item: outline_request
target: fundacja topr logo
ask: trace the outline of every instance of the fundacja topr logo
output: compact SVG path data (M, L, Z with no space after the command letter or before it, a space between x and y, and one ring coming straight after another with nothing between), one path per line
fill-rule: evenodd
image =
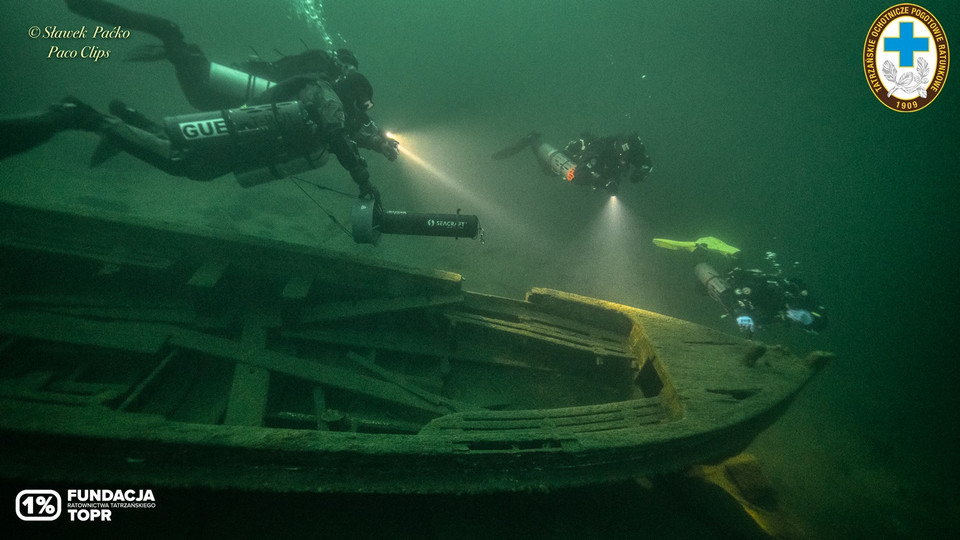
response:
M870 28L865 41L863 55L864 71L871 90L878 99L891 109L900 112L914 112L924 108L936 99L945 84L949 68L949 48L946 35L938 20L926 9L917 5L905 3L893 6L879 15Z

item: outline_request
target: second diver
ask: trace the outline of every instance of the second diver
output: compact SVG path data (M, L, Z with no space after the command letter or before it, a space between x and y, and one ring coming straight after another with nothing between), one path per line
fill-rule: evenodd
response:
M494 153L493 158L499 160L512 156L528 148L532 150L537 160L547 175L556 176L574 184L591 186L595 190L601 190L611 195L616 195L623 179L635 183L642 181L652 170L652 162L641 139L636 133L620 134L602 137L584 134L578 139L569 142L562 151L542 141L540 135L534 132L524 137L515 143Z

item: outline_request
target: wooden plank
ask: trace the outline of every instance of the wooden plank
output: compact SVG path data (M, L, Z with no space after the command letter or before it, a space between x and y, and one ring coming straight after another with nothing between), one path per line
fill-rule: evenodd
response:
M604 340L619 344L623 342L630 331L630 327L618 324L614 328L610 328L593 319L582 321L566 317L562 317L544 310L543 306L531 301L522 301L490 295L470 292L464 292L463 312L467 313L484 314L494 313L496 318L511 321L538 323L554 327L574 335L586 335L598 340Z
M263 368L243 363L236 363L224 424L228 425L261 426L266 411L270 379L270 372Z
M376 364L373 358L365 358L353 352L348 352L347 357L367 369L373 372L382 378L436 405L446 405L456 411L470 410L476 408L455 401L433 393L421 388L405 379L402 375L386 369Z
M151 308L127 308L123 307L113 308L87 308L51 307L44 310L75 317L110 319L124 321L143 321L178 324L189 324L195 321L197 317L196 313L191 310L181 309Z
M579 431L597 431L628 428L634 425L655 423L664 418L664 410L658 406L639 411L620 411L601 416L589 416L558 418L546 416L540 418L522 419L504 419L474 420L467 418L462 418L458 421L441 424L444 429L456 429L468 431L526 430L539 429L550 429Z
M290 325L298 324L300 320L301 311L313 287L316 280L313 273L296 272L288 280L281 293L280 306L280 316L283 324Z
M89 396L109 392L118 394L129 390L129 386L124 384L92 382L71 380L60 380L53 381L45 387L45 391Z
M320 385L313 388L313 397L315 412L317 429L321 431L329 431L329 427L326 403L326 394L324 390Z
M136 251L115 244L126 240L119 238L104 239L88 233L78 234L73 230L59 229L55 233L44 235L40 232L10 231L4 230L0 231L0 246L22 250L37 251L92 260L119 267L125 265L159 269L171 268L175 260L166 253L151 253L140 250Z
M147 300L127 298L117 291L98 291L89 296L79 295L10 295L3 298L4 306L62 314L82 318L114 319L124 321L145 321L184 324L192 323L196 318L196 313L187 304L168 298Z
M394 385L349 371L323 365L317 362L268 350L252 349L239 342L161 324L90 321L57 315L33 312L0 311L0 331L26 337L84 345L91 345L151 354L156 354L164 344L194 350L213 356L249 364L314 382L409 407L436 415L451 413L450 407L435 405Z
M281 335L285 338L307 340L330 344L376 349L446 359L549 373L557 373L555 369L539 366L516 360L490 357L484 350L464 349L455 350L451 347L426 336L413 336L380 329L375 335L369 332L338 329L311 328L303 331L284 331Z
M627 335L632 327L632 322L625 314L627 306L566 292L543 288L533 288L526 294L526 301L536 305L540 309L551 313L565 319L571 319L579 321L589 321L593 324L609 329L621 335Z
M51 371L31 371L19 377L14 377L0 380L0 382L8 391L38 391L53 379L56 373Z
M105 388L95 394L83 395L35 390L22 390L9 388L4 384L0 384L0 398L10 398L25 401L51 403L74 406L84 406L100 404L118 397L126 390L126 386L118 385L113 388Z
M224 260L208 260L194 272L187 284L189 298L198 315L196 323L210 327L230 325L232 317L232 299L223 294L222 280L229 266L229 262Z
M5 305L36 309L41 306L46 309L55 308L69 309L76 308L128 309L161 310L170 310L185 309L185 303L175 298L153 298L148 301L138 298L130 298L121 291L96 291L95 296L81 295L59 295L55 294L19 295L9 295L3 297Z
M283 289L281 296L284 300L293 301L300 301L307 298L314 282L314 276L310 274L305 274L299 273L290 277Z
M36 339L80 345L92 345L117 349L135 353L156 354L164 344L167 336L154 332L140 332L137 326L118 322L91 321L59 315L27 310L0 310L0 332Z
M306 380L409 407L437 415L443 415L452 411L449 407L435 405L394 385L346 370L323 365L318 362L267 350L251 351L238 342L179 329L171 329L170 344L218 357L246 363Z
M121 411L125 410L135 402L143 392L167 366L172 359L176 357L178 351L174 349L164 357L164 359L151 372L145 379L144 378L117 409Z
M494 433L533 433L538 431L575 433L621 429L644 425L655 424L669 419L659 397L652 397L627 401L585 406L548 409L534 409L507 411L497 411L479 410L453 414L432 420L422 431L448 430L475 433L489 432Z
M462 301L462 295L439 295L435 296L409 296L390 298L380 298L340 302L335 302L306 307L301 311L301 322L307 323L328 321L414 309L419 309L458 303Z
M268 370L245 362L238 362L235 367L225 419L225 424L232 425L261 426L266 412L270 381L270 374ZM241 340L248 357L251 357L266 346L266 334L263 327L249 319L244 326Z
M226 271L229 265L229 261L217 260L211 260L206 262L194 272L188 283L189 287L202 288L210 289L216 287Z
M563 347L576 349L600 356L606 356L633 359L633 355L629 354L623 345L585 335L580 335L547 325L534 322L513 322L495 318L478 315L462 313L449 313L445 315L454 323L469 324L489 328L495 331L509 333L555 344Z
M157 268L170 268L174 263L195 264L209 259L212 253L231 263L239 276L262 274L285 276L298 272L311 272L321 282L347 290L382 291L395 295L410 294L413 290L423 294L455 294L460 290L462 277L450 272L420 270L375 259L233 232L142 219L136 216L114 216L108 219L97 213L89 213L74 207L57 209L30 208L0 201L0 248L6 242L18 248L55 254L68 253L91 257L86 244L92 244L98 253L91 255L99 261L119 243L129 247L130 253L149 261L152 253L156 253ZM128 260L114 262L126 265ZM36 238L35 244L26 240ZM133 262L142 267L143 262Z
M93 383L70 381L56 381L54 372L31 372L22 377L0 380L0 397L36 402L55 403L76 406L83 406L95 404L101 404L120 395L128 389L127 385L119 384Z

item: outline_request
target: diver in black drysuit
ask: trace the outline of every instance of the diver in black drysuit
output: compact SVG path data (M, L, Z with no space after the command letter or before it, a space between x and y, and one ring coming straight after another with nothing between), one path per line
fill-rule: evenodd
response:
M153 35L161 41L161 45L150 45L139 48L128 60L135 61L168 60L173 66L185 97L198 110L205 111L236 108L245 105L295 100L300 81L321 79L334 85L338 94L343 93L334 83L359 68L357 57L350 50L342 48L335 51L312 49L271 62L259 60L245 62L234 68L209 61L197 45L186 43L178 25L166 19L130 10L102 0L66 0L67 5L74 13L102 22L121 25L125 28L137 30ZM371 86L366 100L354 103L343 100L347 131L360 147L378 151L392 161L397 158L397 142L383 133L366 112L373 106Z
M757 328L778 323L791 323L811 332L819 332L825 329L828 323L825 308L811 296L805 283L798 278L788 278L777 274L764 272L758 269L737 267L725 272L724 277L727 287L717 298L727 311L734 316L739 327L744 331L752 335Z
M322 166L328 158L328 152L333 153L358 185L361 195L377 197L378 193L371 183L365 160L359 155L356 144L346 133L341 102L330 86L317 81L302 85L293 101L166 118L163 126L153 123L115 101L110 108L121 110L128 122L116 116L101 113L72 97L68 97L45 112L13 118L0 119L0 159L22 152L42 143L58 132L69 129L85 130L99 134L103 138L91 163L96 164L113 153L114 149L122 150L172 175L205 181L233 172L242 186L249 186L285 177Z
M109 156L113 149L121 149L173 175L206 181L233 172L242 185L249 186L322 166L332 152L358 185L362 196L380 197L378 191L372 186L365 160L359 155L358 140L392 160L397 158L397 142L383 135L366 113L372 106L373 89L368 80L356 70L356 58L346 49L335 53L313 50L275 62L251 62L247 66L259 76L208 62L196 46L185 44L177 26L167 20L127 10L100 0L68 0L68 6L77 13L102 21L115 22L156 35L164 44L139 57L168 58L174 65L185 95L195 107L220 109L213 112L167 118L161 127L119 101L111 103L111 115L101 114L75 98L68 97L45 112L0 120L0 131L5 133L0 144L0 159L33 148L61 130L76 129L99 133L104 140L93 157L94 164Z
M562 152L542 141L539 134L534 132L521 139L517 142L493 154L493 158L499 160L512 156L529 147L533 150L535 156L546 174L559 176L565 180L580 185L588 185L597 190L603 190L612 195L618 194L621 181L628 179L633 183L641 182L652 170L652 161L646 153L644 144L636 133L620 134L603 137L584 134L578 139L569 142Z
M765 271L755 267L744 267L740 250L714 237L704 237L692 242L656 238L652 242L659 247L672 250L692 252L699 261L694 268L694 272L707 293L722 306L728 315L732 315L740 330L751 336L759 328L778 323L794 324L810 332L820 332L828 327L828 319L825 308L811 295L804 281L797 277L788 277L782 272L775 253L767 252L764 258L772 267L774 271ZM727 268L721 273L715 269L713 261L722 262L721 268Z

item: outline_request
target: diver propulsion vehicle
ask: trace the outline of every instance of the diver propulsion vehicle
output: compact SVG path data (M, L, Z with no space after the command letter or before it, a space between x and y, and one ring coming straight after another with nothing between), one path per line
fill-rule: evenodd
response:
M411 213L403 211L385 211L377 200L359 200L354 206L351 213L352 235L356 243L376 244L382 234L447 237L458 238L475 238L479 235L483 241L481 228L477 216L460 214L459 208L456 214L433 214Z
M55 482L283 492L398 493L485 493L555 489L673 472L736 455L782 414L829 357L822 352L801 359L788 352L649 311L552 289L533 288L521 300L469 291L458 273L410 268L360 256L277 240L79 208L40 208L0 202L0 438L0 477L32 485Z

